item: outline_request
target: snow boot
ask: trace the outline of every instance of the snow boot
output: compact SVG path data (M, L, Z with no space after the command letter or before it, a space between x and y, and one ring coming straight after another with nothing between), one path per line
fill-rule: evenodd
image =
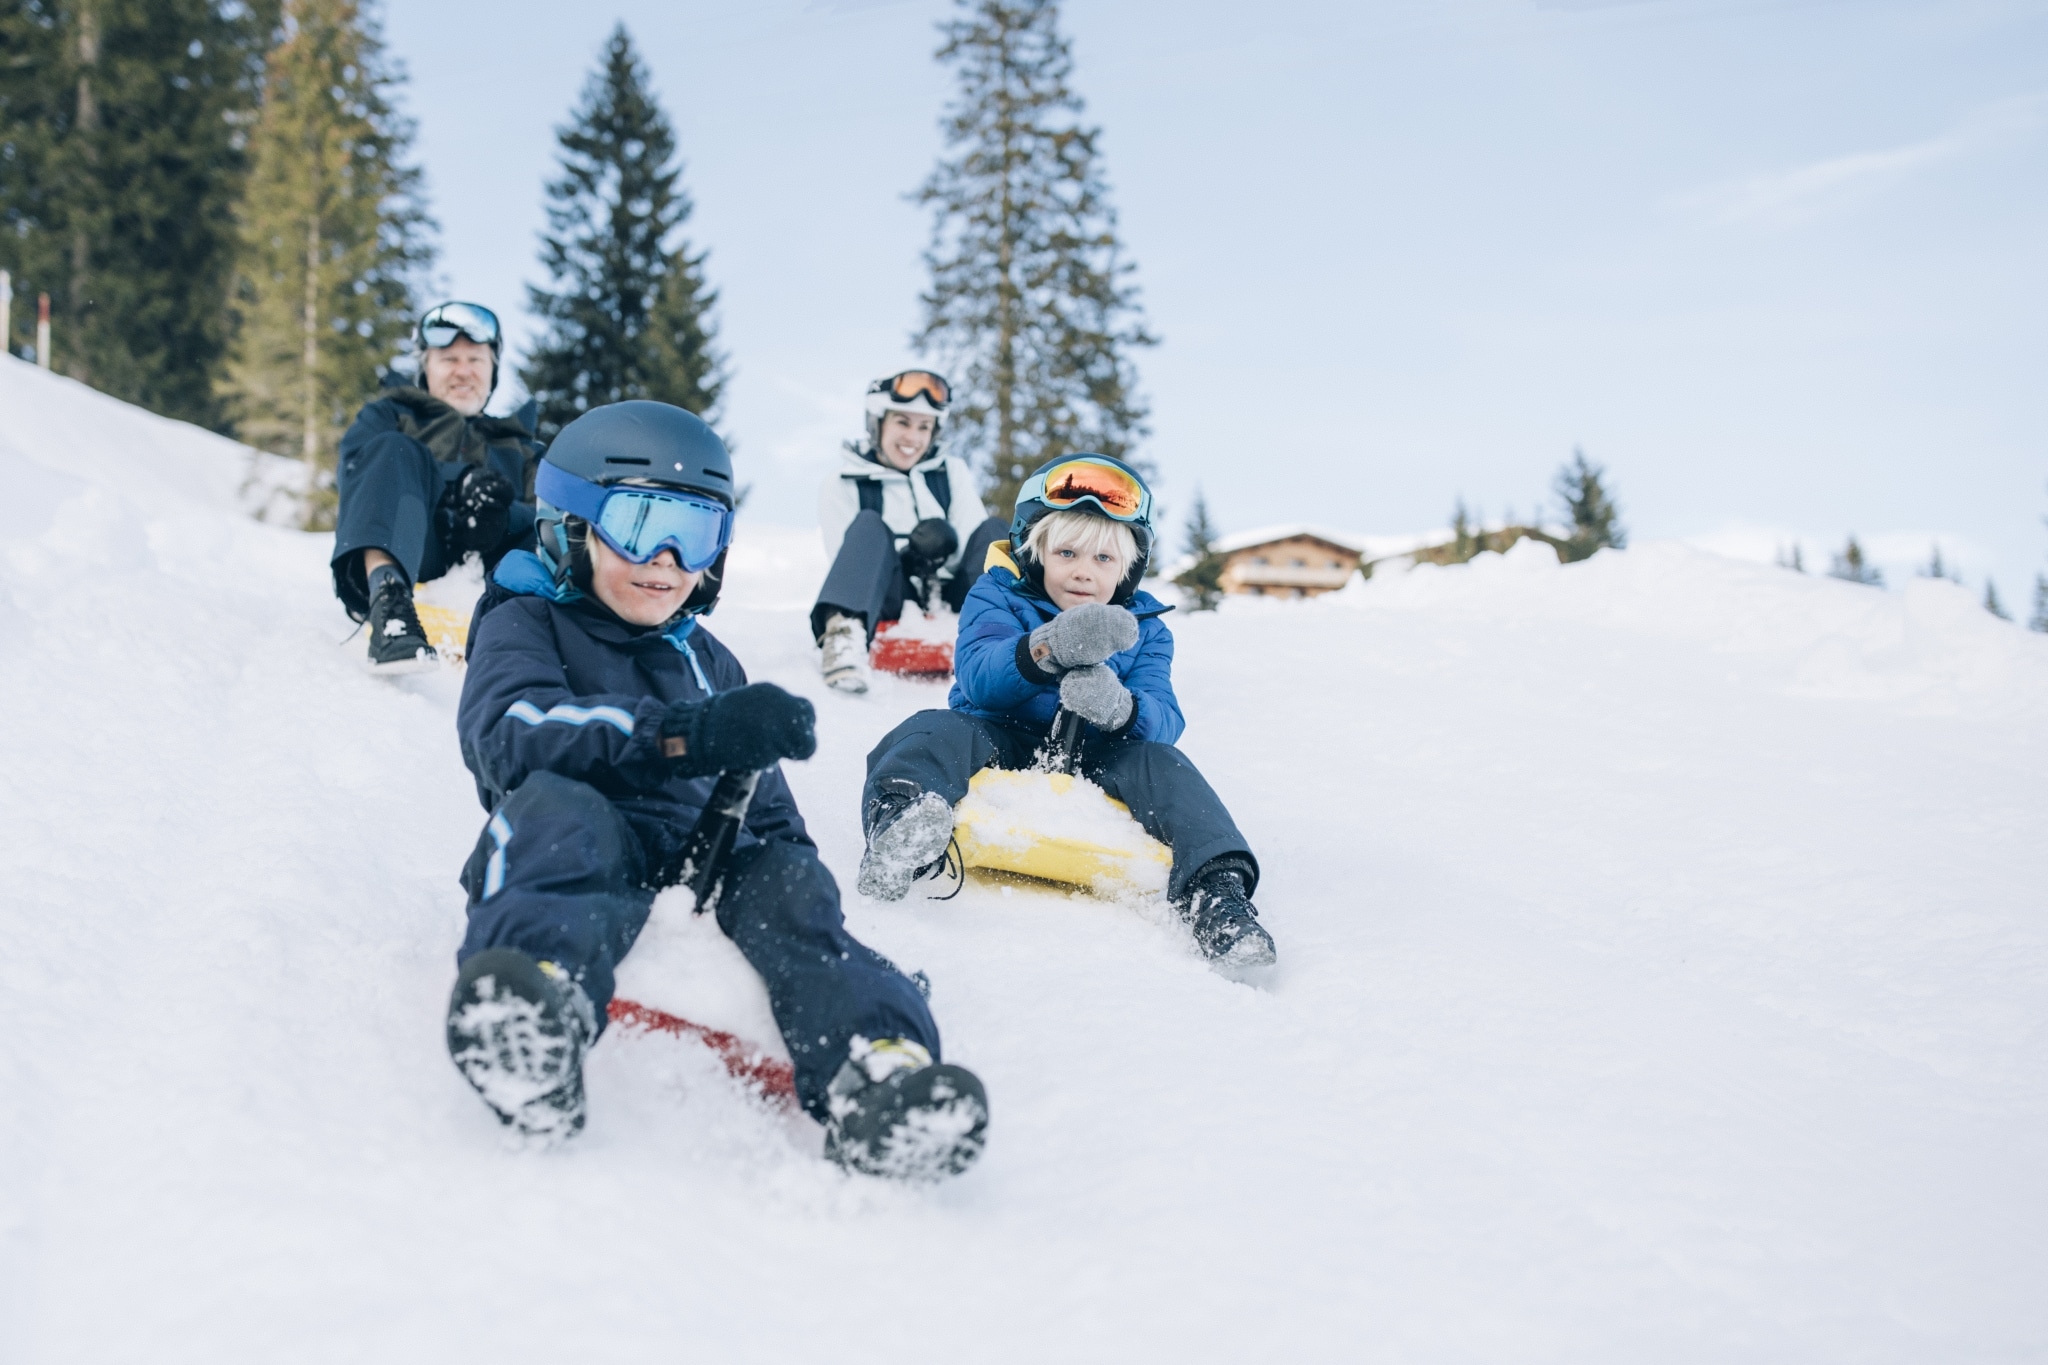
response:
M836 614L828 619L820 645L821 670L826 684L833 689L851 695L865 694L869 687L868 641L866 631L860 619Z
M909 1039L870 1040L855 1036L848 1057L829 1086L825 1155L851 1171L909 1181L930 1181L965 1172L979 1158L985 1144L988 1104L984 1087L973 1074L960 1066L933 1063L926 1048Z
M1195 876L1184 901L1178 907L1202 953L1225 974L1240 978L1256 975L1274 966L1278 957L1272 937L1257 921L1257 911L1246 891L1248 868L1234 860L1220 859L1203 867Z
M876 799L869 812L867 846L861 862L856 885L861 895L885 901L902 901L914 881L944 872L952 842L954 826L954 809L936 793L889 792Z
M596 1033L594 1009L580 986L556 963L538 961L513 949L495 948L482 951L463 964L451 996L447 1022L447 1040L451 1058L464 1077L509 1128L546 1146L564 1140L582 1130L586 1116L580 1062Z
M414 605L411 587L399 571L382 566L372 574L370 606L367 619L368 659L374 672L392 675L416 672L431 667L437 659Z

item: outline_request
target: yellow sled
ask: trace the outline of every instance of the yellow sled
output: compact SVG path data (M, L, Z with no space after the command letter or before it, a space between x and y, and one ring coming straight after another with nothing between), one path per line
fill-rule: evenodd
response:
M444 661L459 662L464 658L471 613L415 599L414 605L429 642Z
M963 869L1025 877L1078 888L1106 897L1165 894L1172 852L1140 828L1124 803L1109 796L1094 784L1067 771L1019 771L988 768L973 775L968 796L956 807L955 836ZM1079 724L1064 712L1055 726L1052 750L1056 767L1070 767Z

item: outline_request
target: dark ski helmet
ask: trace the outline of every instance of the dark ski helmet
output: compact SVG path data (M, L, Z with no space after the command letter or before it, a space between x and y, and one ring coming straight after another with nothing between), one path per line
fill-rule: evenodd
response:
M1021 486L1010 529L1010 542L1014 558L1032 589L1044 594L1043 566L1022 553L1033 526L1054 511L1069 511L1098 516L1123 524L1132 532L1136 547L1135 559L1111 599L1116 606L1127 603L1144 577L1154 546L1151 490L1137 470L1121 459L1096 453L1081 453L1052 460L1039 467Z
M458 301L448 301L435 306L422 315L415 327L413 341L419 360L416 382L421 389L426 389L425 363L427 350L446 348L460 337L488 347L492 354L492 370L489 394L494 394L502 363L502 334L498 318L491 310L480 305Z
M722 439L701 418L677 406L650 400L629 400L592 409L566 425L546 450L536 481L536 535L539 556L558 582L589 592L588 519L609 490L641 488L690 493L728 510L715 559L703 567L703 578L682 609L682 614L702 614L714 605L722 583L731 511L737 507L730 456Z

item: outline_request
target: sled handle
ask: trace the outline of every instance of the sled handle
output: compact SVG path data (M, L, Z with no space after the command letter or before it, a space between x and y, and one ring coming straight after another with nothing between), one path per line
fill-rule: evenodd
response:
M687 837L682 851L680 884L689 887L695 898L694 913L703 913L713 907L724 868L764 770L729 770L721 774L705 807Z
M1050 771L1062 773L1073 772L1078 759L1081 735L1082 717L1062 706L1056 713L1049 736L1047 750Z

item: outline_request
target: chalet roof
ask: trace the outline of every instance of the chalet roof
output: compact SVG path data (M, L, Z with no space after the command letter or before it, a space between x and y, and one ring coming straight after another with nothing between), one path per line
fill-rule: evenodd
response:
M1367 553L1366 537L1311 524L1286 524L1237 533L1216 539L1212 544L1216 553L1226 554L1299 537L1311 537L1359 554Z

